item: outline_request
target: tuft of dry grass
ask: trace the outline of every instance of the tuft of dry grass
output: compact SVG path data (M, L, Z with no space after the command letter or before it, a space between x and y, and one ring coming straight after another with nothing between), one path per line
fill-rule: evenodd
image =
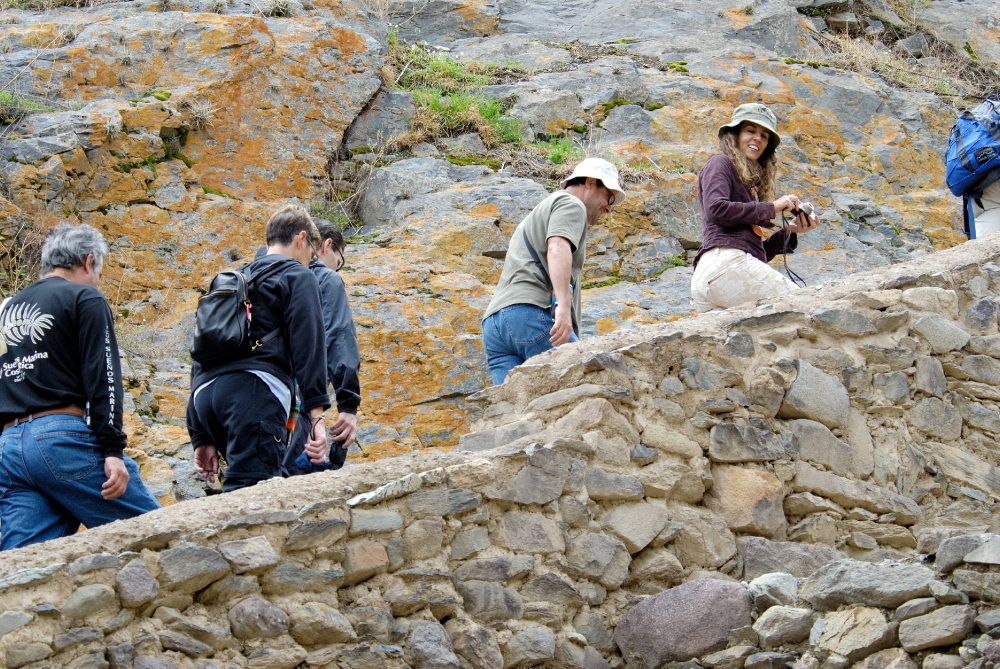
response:
M23 216L7 221L0 233L0 296L9 297L37 280L41 264L40 260L41 246L45 236L34 227L29 218Z
M189 102L188 111L192 125L197 130L203 130L210 127L214 127L213 118L217 110L211 103L205 101Z
M986 68L973 64L963 55L957 53L951 45L943 41L931 40L931 47L925 58L915 61L907 61L896 54L885 44L861 37L855 38L842 35L831 38L824 38L823 42L832 65L845 69L863 73L875 74L894 86L906 89L934 93L943 97L981 99L1000 88L1000 76ZM929 67L926 63L932 63L934 67Z

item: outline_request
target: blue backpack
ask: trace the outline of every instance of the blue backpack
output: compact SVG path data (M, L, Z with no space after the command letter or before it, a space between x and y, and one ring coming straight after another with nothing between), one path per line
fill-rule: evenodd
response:
M1000 179L1000 99L995 95L991 95L974 109L964 111L958 118L952 129L946 161L946 178L948 187L954 195L963 197L963 215L966 235L972 240L976 237L974 219L971 203L975 201L982 209L980 198L985 188Z

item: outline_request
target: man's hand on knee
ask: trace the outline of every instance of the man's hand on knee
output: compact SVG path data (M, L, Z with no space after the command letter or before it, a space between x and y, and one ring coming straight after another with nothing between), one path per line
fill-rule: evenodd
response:
M339 447L346 449L353 443L356 435L356 416L350 413L340 412L337 419L330 429L330 437L332 441L339 442Z
M130 476L122 458L114 457L106 457L104 469L107 479L102 486L102 497L107 500L115 499L121 496L126 492Z
M217 449L211 445L203 445L196 448L194 452L194 462L196 470L201 477L210 483L214 483L219 469L219 461Z

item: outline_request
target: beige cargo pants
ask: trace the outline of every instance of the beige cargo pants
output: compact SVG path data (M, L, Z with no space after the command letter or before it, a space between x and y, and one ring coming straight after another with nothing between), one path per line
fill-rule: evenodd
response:
M693 275L691 289L693 306L699 312L721 310L747 302L782 294L798 289L797 285L785 276L746 252L734 248L723 247L712 249L703 254Z

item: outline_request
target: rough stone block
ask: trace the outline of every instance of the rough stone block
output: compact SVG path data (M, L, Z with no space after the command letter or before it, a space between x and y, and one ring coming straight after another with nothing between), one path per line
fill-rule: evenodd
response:
M830 653L835 653L844 657L851 662L855 662L894 644L895 640L894 628L888 624L880 609L859 606L840 611L830 612L825 617L825 623L822 635L816 645L820 649Z
M540 514L515 511L507 511L501 519L501 532L504 543L508 549L530 553L542 553L563 552L565 548L565 543L561 532L554 521Z
M435 490L419 491L408 496L405 501L408 508L417 518L422 518L453 515L477 508L482 503L482 496L478 493L469 490L458 488L444 490Z
M593 431L601 431L607 438L622 437L626 444L626 459L631 446L640 442L639 433L631 423L615 410L613 405L607 400L602 398L591 398L582 402L568 414L557 421L555 425L556 430L563 431L581 436Z
M796 643L808 637L812 624L813 613L811 610L784 606L772 606L765 611L753 625L753 629L758 635L765 649L773 649L787 643Z
M750 625L751 601L745 586L712 579L693 581L666 591L642 601L628 611L617 626L614 636L623 657L630 666L660 666L666 662L682 662L726 647L729 630Z
M778 414L781 418L805 418L815 420L831 428L844 426L847 422L850 408L850 402L847 390L841 382L816 368L803 360L797 360L795 364L798 373L794 381L786 394Z
M952 575L954 585L971 598L991 602L1000 602L1000 573L983 573L964 568L959 568L954 571Z
M662 548L656 549L650 548L642 552L633 559L629 572L629 576L625 582L629 589L636 592L653 595L678 584L682 579L684 572L683 567L678 559L667 550Z
M947 382L940 359L930 356L919 356L916 361L916 373L914 383L915 390L922 392L933 397L942 398L947 388Z
M803 586L800 592L800 596L819 610L831 610L843 604L858 604L894 609L908 600L929 595L933 572L929 569L920 565L888 562L874 564L848 560L840 560L821 567Z
M183 594L192 594L229 574L230 570L228 563L219 552L207 547L194 544L183 544L177 547L165 550L159 554L160 573L157 578L162 587Z
M876 329L869 319L859 312L835 307L822 307L811 315L811 320L818 329L837 336L856 337L861 337L876 333Z
M736 545L734 536L723 519L706 509L673 503L669 508L671 519L684 524L672 544L673 551L685 567L696 567L717 568L736 555Z
M976 615L974 607L962 605L943 607L925 615L907 619L900 623L899 632L899 642L907 652L916 652L927 648L952 645L962 640L972 631Z
M901 605L897 608L894 616L897 621L902 621L929 613L940 607L940 605L934 597L925 597L911 600Z
M521 596L530 601L544 601L564 607L578 608L586 602L573 585L554 573L550 572L527 581L521 588Z
M951 405L935 397L931 397L919 401L908 413L909 424L930 436L946 440L954 440L961 437L962 417L958 409Z
M950 321L936 314L921 317L910 326L910 334L916 334L929 345L934 353L938 355L963 348L969 341L970 335Z
M478 452L496 449L521 438L540 431L545 427L541 421L518 421L479 432L468 433L461 436L459 440L459 450L463 452Z
M488 548L491 544L489 534L487 529L482 527L475 527L457 533L450 545L451 559L456 560L464 559L474 555L480 551Z
M380 533L391 532L402 528L402 518L396 511L385 509L361 510L352 508L351 513L350 537L368 533Z
M46 644L39 642L17 642L7 647L5 654L5 661L7 669L17 669L33 662L47 658L53 653L52 649Z
M444 538L444 522L424 519L416 521L408 526L403 535L405 555L408 560L419 560L433 557L440 552Z
M545 663L555 657L555 636L551 629L543 627L535 627L515 634L502 648L505 669L511 669L515 667L530 667Z
M495 633L488 629L471 621L453 618L445 624L445 629L451 640L455 652L469 663L473 669L503 669L503 657Z
M732 531L747 534L754 534L772 537L785 525L783 506L783 484L770 472L723 465L712 468L714 486L706 501L706 506L723 519Z
M228 616L233 636L243 640L278 637L290 628L290 617L283 611L269 602L259 597L251 597L239 603L230 610Z
M668 521L668 514L665 506L643 502L621 504L612 508L601 517L600 521L603 529L620 539L625 545L631 554L639 552L653 541L665 527Z
M850 445L840 440L824 425L815 421L804 419L791 421L790 425L792 433L797 443L798 457L825 466L831 471L840 476L845 476L850 472L852 456L852 451Z
M68 620L82 620L99 612L117 608L119 602L113 588L102 584L94 584L77 588L63 606L62 611L63 617Z
M218 547L219 551L232 567L234 573L239 574L249 573L258 574L263 572L280 562L280 558L265 536L256 536L248 539L221 543Z
M798 592L798 580L791 574L780 572L773 572L756 577L751 580L748 587L756 611L762 612L773 606L784 606L792 604L796 599Z
M647 497L655 497L694 504L700 503L704 495L705 486L700 473L681 457L670 454L662 454L655 462L640 469L637 475ZM698 446L698 457L702 451Z
M529 456L528 465L524 467L511 479L500 482L496 488L487 490L486 494L488 498L510 501L522 504L545 504L560 497L570 477L570 470L576 465L582 470L586 463L548 448L539 448L533 450Z
M456 569L454 573L456 580L467 580L505 581L533 570L535 559L529 555L514 555L512 556L501 556L493 558L480 558L467 561Z
M464 602L463 609L470 615L484 622L490 622L521 618L524 610L523 603L519 594L515 591L493 582L471 580L458 583L457 589Z
M895 548L917 548L917 541L913 534L905 528L893 524L868 521L848 520L837 523L840 530L850 533L861 533L873 538L878 544Z
M30 613L22 611L12 611L8 610L0 614L0 637L21 627L30 623L34 620L34 616Z
M461 664L458 657L455 653L451 640L442 625L436 622L429 622L425 621L414 624L411 628L408 641L408 648L413 657L415 669L461 669Z
M912 525L920 518L921 512L919 505L911 499L867 482L850 480L828 472L823 472L802 461L796 461L795 476L793 484L795 492L807 491L830 499L846 508L859 507L878 514L897 513L897 523L905 525Z
M308 602L301 606L291 609L289 616L290 624L290 634L299 644L308 645L336 643L348 643L356 640L357 636L351 624L343 614L329 605L317 602Z
M346 534L348 530L348 522L338 519L329 519L320 521L305 523L293 526L290 530L284 549L289 551L304 550L332 545Z
M931 312L952 320L958 318L958 298L955 291L935 287L923 286L902 290L902 303L916 311Z
M389 562L386 550L383 544L367 539L357 539L348 543L345 551L344 570L344 584L349 585L354 585L370 578L377 573L385 572Z
M728 423L723 423L712 428L710 435L709 457L715 462L761 462L786 458L789 454L778 436L770 431Z
M320 571L288 563L278 565L263 578L262 587L265 594L272 595L283 595L301 592L319 591L328 588L337 587L344 582L344 572L338 570Z
M591 466L586 469L585 480L588 496L594 500L619 500L642 499L644 495L644 488L637 477L605 473L601 468Z
M967 663L958 655L953 655L937 653L931 653L925 656L921 669L962 669Z
M610 589L617 589L627 577L631 560L628 550L621 542L606 535L591 533L583 533L571 540L566 550L567 568L579 575L591 579Z

